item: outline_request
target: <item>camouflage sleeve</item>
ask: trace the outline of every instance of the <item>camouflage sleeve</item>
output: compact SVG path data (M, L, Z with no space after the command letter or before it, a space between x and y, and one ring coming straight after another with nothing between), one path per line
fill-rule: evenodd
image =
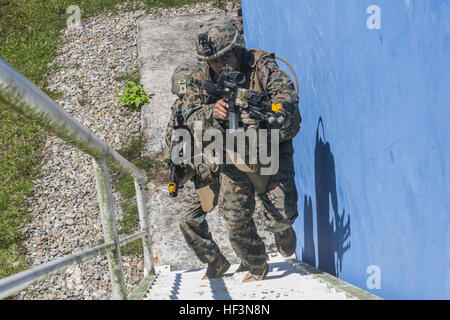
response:
M183 98L182 105L182 113L187 125L193 132L196 121L202 124L203 131L214 128L216 129L223 130L222 126L219 123L213 116L214 104L205 104L203 100L202 92L201 87L201 82L194 80L187 84L186 89L186 93Z
M262 59L258 64L257 74L259 75L259 80L262 87L274 103L281 103L286 113L285 117L288 119L293 119L294 111L298 106L299 101L294 84L287 73L281 70L273 58L268 56L268 57Z

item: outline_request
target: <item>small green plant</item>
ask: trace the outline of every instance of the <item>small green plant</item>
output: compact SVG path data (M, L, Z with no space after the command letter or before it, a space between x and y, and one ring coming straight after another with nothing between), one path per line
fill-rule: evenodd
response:
M57 55L57 48L61 40L61 32L67 25L68 15L65 10L75 2L79 2L83 13L83 20L108 10L114 13L120 12L115 5L126 2L143 3L149 12L150 8L176 7L199 2L208 2L209 0L104 0L99 1L85 0L81 1L65 0L50 1L46 0L32 0L24 1L0 0L0 56L17 69L25 76L39 87L45 89L47 83L44 74L53 74L67 68L56 63L51 64ZM34 196L33 186L36 176L40 167L42 149L44 145L46 132L38 127L35 123L12 111L0 103L0 258L0 279L23 270L30 266L25 260L26 251L21 244L26 235L20 231L29 217L27 210L29 203L28 197ZM140 83L139 72L132 71L129 75L120 74L118 81L123 82L130 80ZM162 170L158 167L152 174L159 174Z
M119 101L129 108L137 110L144 104L148 104L149 100L147 94L148 89L144 89L142 85L137 84L133 81L127 81L128 87L123 88L122 90L118 92L118 96L122 92L121 97L120 95Z

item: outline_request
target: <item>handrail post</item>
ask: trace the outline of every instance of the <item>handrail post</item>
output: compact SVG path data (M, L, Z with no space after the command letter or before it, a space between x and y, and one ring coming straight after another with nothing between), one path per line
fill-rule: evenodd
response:
M99 159L93 159L97 191L105 243L114 243L115 249L107 253L112 289L112 294L111 299L116 300L127 300L127 295L124 280L122 262L120 250L120 246L117 228L117 223L114 210L114 204L108 164L106 157Z
M145 232L145 234L142 238L143 243L144 265L144 277L155 274L153 256L151 244L151 238L149 226L148 212L147 209L146 196L145 181L134 179L136 193L136 197L138 208L141 231Z
M145 263L144 270L145 277L154 273L154 267L146 203L145 185L147 177L144 171L139 169L97 137L29 80L0 56L0 103L6 106L30 119L69 144L92 157L96 180L96 185L104 236L105 246L97 246L94 251L107 250L107 255L112 286L112 299L127 299L120 248L120 245L133 241L139 237L143 237L144 259ZM109 164L115 169L134 178L140 218L141 232L119 240L109 170ZM47 270L61 270L74 262L71 255L60 260L45 264L41 267L32 268L30 271L9 277L0 281L0 297L13 291L22 286L28 286L35 281L46 278L49 274L45 274ZM92 256L94 252L89 250L81 255L72 255L83 260L84 254Z

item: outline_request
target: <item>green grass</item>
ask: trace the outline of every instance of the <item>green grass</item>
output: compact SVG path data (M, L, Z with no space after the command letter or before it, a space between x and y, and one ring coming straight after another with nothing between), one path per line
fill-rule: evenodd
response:
M112 78L116 81L123 82L121 83L125 84L129 81L132 81L138 84L141 82L141 76L139 70L135 69L137 70L132 70L122 71L118 72L116 76Z
M27 268L24 254L21 244L24 238L20 230L29 219L26 213L29 205L28 198L33 196L33 181L36 176L40 160L45 133L30 121L6 108L0 104L0 279ZM47 65L55 59L60 32L64 28L69 17L65 10L71 5L78 5L81 10L81 18L84 19L107 10L114 11L115 6L126 1L118 0L0 0L0 56L26 76L30 80L56 99L61 93L52 93L47 90L45 75L50 71ZM199 2L210 2L207 0L144 0L140 1L129 1L129 3L141 3L149 11L156 7L176 7ZM215 1L215 5L219 5L219 1ZM129 10L133 10L133 6L129 6Z
M118 234L127 235L137 232L140 228L138 210L135 195L135 190L134 181L132 177L123 174L119 172L115 172L112 176L112 182L115 189L121 193L123 200L120 205L123 211L123 216L118 222L120 230ZM139 136L132 138L129 144L125 147L116 151L139 168L142 169L151 174L162 170L164 166L164 162L156 157L143 156L142 152L144 148L144 139L143 135L139 135ZM122 247L120 252L124 255L129 255L142 254L142 241L138 239Z
M24 120L22 117L0 109L0 124L1 128L0 141L0 278L1 278L22 270L27 267L23 251L20 245L24 237L20 230L24 226L28 219L26 212L28 204L27 198L32 196L33 178L36 172L40 157L40 152L42 145L40 137L43 135L35 125ZM17 125L22 122L24 125Z

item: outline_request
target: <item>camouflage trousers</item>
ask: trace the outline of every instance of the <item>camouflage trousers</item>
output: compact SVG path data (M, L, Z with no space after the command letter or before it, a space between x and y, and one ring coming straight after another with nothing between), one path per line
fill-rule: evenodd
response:
M206 219L207 212L203 211L198 193L195 190L193 183L190 181L184 185L183 200L183 206L185 210L182 215L179 224L181 230L188 245L194 252L198 258L203 263L211 263L220 255L220 249L214 241L211 234L208 229L208 225Z
M221 187L219 197L219 214L225 218L230 243L238 257L247 265L251 267L260 267L268 258L264 243L257 233L257 229L252 217L255 207L255 188L245 172L240 171L233 165L221 165ZM280 232L289 228L294 222L298 215L297 208L298 195L294 179L293 150L289 149L284 153L280 147L280 161L278 173L272 176L265 192L259 195L265 210L261 213L266 227L271 232Z

